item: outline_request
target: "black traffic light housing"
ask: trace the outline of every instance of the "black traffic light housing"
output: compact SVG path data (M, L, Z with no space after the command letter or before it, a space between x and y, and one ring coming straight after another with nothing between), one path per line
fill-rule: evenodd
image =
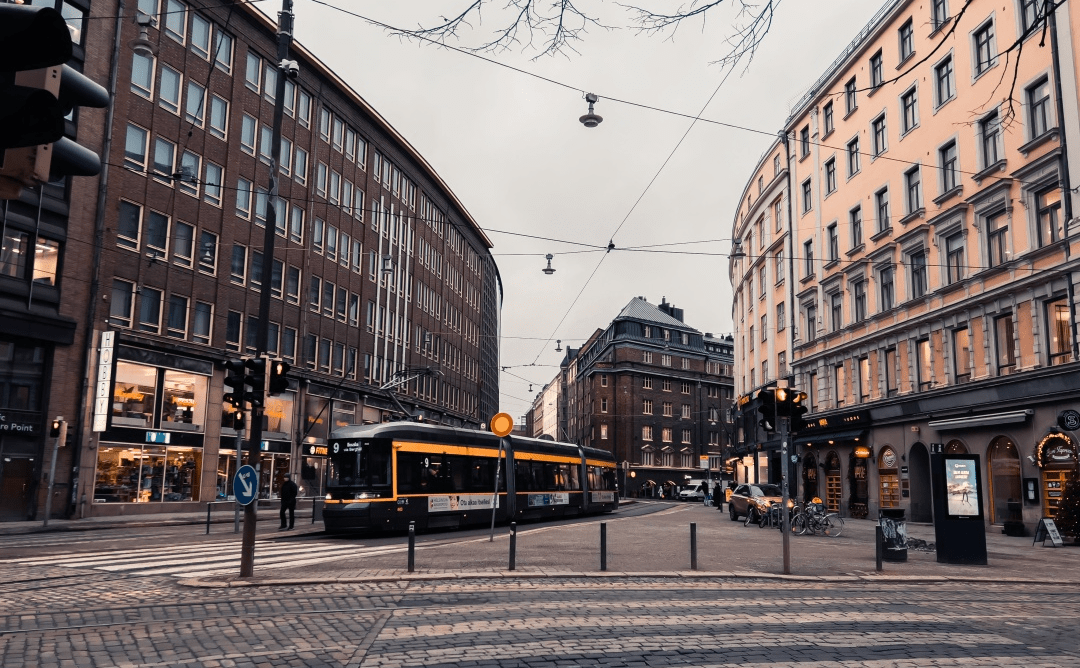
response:
M226 373L224 381L224 385L228 388L222 399L223 402L232 406L238 411L242 412L244 408L245 396L245 375L246 371L244 359L229 359L224 362Z
M287 375L291 368L291 365L281 360L275 360L270 362L270 368L268 390L268 394L279 394L288 390L288 379Z
M60 437L62 428L62 420L56 419L51 422L50 431L50 437L55 438Z
M266 358L259 357L243 360L247 373L244 378L244 383L249 388L245 388L246 396L246 400L255 408L261 407L265 398L266 384L266 380L267 362Z
M809 411L806 404L807 398L807 393L799 391L792 391L788 399L788 414L790 418L790 424L789 429L792 434L802 430L804 422L802 417Z
M759 424L764 431L773 433L776 429L777 406L774 389L763 389L758 392L758 397L759 403L758 410L762 417Z

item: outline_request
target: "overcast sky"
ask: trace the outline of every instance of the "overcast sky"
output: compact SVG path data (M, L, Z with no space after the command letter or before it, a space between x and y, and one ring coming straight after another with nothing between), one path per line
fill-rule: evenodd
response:
M632 29L590 29L574 55L536 57L536 50L512 49L485 57L567 85L561 86L457 52L400 40L378 27L309 0L295 0L296 38L340 75L419 150L488 233L505 288L502 316L501 409L518 419L527 411L535 392L554 377L561 358L554 339L578 347L596 328L604 328L634 295L658 305L663 297L684 311L687 325L718 335L733 331L726 255L733 216L746 178L785 120L792 102L822 73L883 3L878 0L789 0L781 4L769 35L750 65L731 74L711 62L723 55L733 16L719 10L680 28L673 39L636 34ZM471 0L325 0L386 24L408 27L433 23ZM611 0L577 0L609 26L628 26L628 15ZM460 34L460 46L480 45L503 22L496 11ZM701 117L760 132L698 122L675 151L692 120L613 101L617 99L695 116L716 92ZM605 119L599 127L587 130L577 121L588 109L581 90L601 96L595 111ZM513 236L506 231L602 247L613 241L617 250L607 254L584 246ZM675 242L682 245L642 252L617 249ZM554 275L543 275L546 253L553 253ZM639 0L669 10L680 3L658 0ZM276 17L277 1L259 5ZM656 250L687 251L713 255L661 253Z

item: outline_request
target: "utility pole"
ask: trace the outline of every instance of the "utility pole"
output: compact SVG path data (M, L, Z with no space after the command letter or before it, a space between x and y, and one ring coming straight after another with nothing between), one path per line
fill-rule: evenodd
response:
M779 424L781 435L782 493L781 523L783 558L783 574L791 574L790 559L790 532L789 491L789 464L788 460L789 416L779 416Z
M298 73L298 65L288 59L293 30L293 0L282 0L282 9L279 15L277 39L278 57L271 144L270 183L267 206L262 262L262 285L260 289L259 314L256 335L256 357L263 357L267 351L271 297L271 288L277 220L276 202L279 194L279 171L286 77L295 78ZM240 573L240 577L253 577L254 547L257 517L255 501L245 506ZM255 465L263 433L263 421L266 387L256 388L252 391L260 401L252 404L250 436L248 442L248 464Z

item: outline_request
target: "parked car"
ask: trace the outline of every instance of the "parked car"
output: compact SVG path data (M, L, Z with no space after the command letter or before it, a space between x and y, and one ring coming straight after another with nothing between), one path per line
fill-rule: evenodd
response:
M678 495L678 499L682 501L693 501L702 502L707 493L708 487L708 481L700 480L690 480L687 487L681 490Z
M728 503L730 520L737 521L742 516L766 510L771 503L780 503L782 499L782 492L779 486L771 484L740 484L733 492Z

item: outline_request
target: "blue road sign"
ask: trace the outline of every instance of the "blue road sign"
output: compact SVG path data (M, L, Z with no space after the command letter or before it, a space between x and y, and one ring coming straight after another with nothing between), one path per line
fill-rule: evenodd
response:
M253 502L257 496L258 488L258 478L257 473L253 467L249 465L244 465L239 468L234 478L233 485L234 496L239 504L246 506Z

